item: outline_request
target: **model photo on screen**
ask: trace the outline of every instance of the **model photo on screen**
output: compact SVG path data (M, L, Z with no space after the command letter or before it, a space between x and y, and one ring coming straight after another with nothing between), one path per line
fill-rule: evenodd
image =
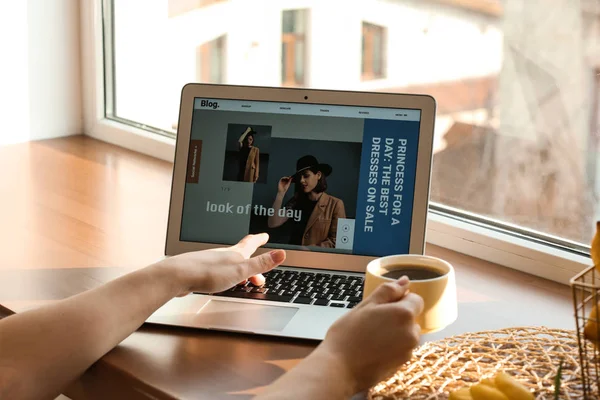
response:
M223 181L232 181L254 183L265 183L268 166L268 146L271 136L271 126L259 126L236 124L228 124L226 151L223 172Z
M345 142L326 140L310 140L278 137L271 140L272 156L269 165L269 177L266 185L255 186L253 192L253 211L250 222L249 232L267 231L270 235L270 243L296 246L305 250L316 249L335 249L346 252L352 250L347 246L340 250L336 244L339 220L356 218L356 206L362 144L358 142Z
M268 217L268 228L277 228L290 220L288 214L300 216L291 220L292 226L291 231L290 244L306 246L335 247L337 224L338 218L346 218L344 202L340 199L326 193L327 189L327 178L332 172L332 168L329 164L321 163L312 155L306 155L297 160L295 173L290 176L284 176L278 181L277 193L273 205L274 215ZM283 200L292 183L295 183L294 196L282 207L287 211L280 217ZM299 212L297 214L290 212L291 210Z

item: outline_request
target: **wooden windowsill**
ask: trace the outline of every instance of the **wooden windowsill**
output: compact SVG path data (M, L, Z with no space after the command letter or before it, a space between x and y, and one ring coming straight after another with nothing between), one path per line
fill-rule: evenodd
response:
M5 146L0 146L0 167L4 172L0 179L0 187L6 195L1 197L0 218L0 252L2 259L1 268L139 267L153 262L163 256L171 182L172 164L84 136L73 136L56 139ZM566 294L570 288L428 244L428 253L450 259L471 267L474 274L479 267L495 273L501 283L501 277L514 277L512 284L525 281L533 285Z
M163 255L170 189L172 164L82 136L57 139L0 147L0 185L3 195L0 199L0 299L4 315L68 296L93 287L135 268L152 263ZM99 398L109 398L116 393L105 383L108 378L119 390L119 396L131 392L140 399L139 387L154 398L167 399L173 393L182 393L181 398L194 398L199 393L211 399L236 398L233 388L241 392L270 383L312 351L315 343L309 342L145 326L107 355L85 374L72 393L80 393L93 389ZM449 261L456 269L459 306L459 316L456 322L440 332L422 337L424 342L466 332L518 326L543 326L566 329L575 328L569 287L438 247L429 245L426 252Z

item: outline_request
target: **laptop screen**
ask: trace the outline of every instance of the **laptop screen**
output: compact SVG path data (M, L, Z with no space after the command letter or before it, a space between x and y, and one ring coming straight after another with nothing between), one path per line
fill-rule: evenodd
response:
M421 110L332 105L196 98L194 104L180 235L180 241L222 244L233 244L249 233L269 232L270 240L265 247L371 256L409 253L410 236Z

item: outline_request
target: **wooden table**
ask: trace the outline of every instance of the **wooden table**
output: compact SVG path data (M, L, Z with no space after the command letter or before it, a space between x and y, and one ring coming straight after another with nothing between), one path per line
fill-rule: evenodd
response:
M171 171L171 165L84 137L71 138L0 147L0 192L0 221L0 314L6 315L60 299L93 287L155 260L163 254ZM315 342L261 337L145 325L95 364L65 393L73 399L140 398L169 399L176 398L195 399L248 398L295 365L315 347ZM535 325L569 329L574 327L570 291L568 287L433 246L428 246L427 253L449 260L456 267L459 302L459 320L441 332L423 337L424 341L469 331Z

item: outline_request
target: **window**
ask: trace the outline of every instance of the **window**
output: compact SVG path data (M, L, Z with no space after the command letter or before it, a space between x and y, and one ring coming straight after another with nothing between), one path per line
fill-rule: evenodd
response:
M303 9L288 9L288 2L248 0L213 2L169 1L169 10L164 2L145 2L142 13L138 3L125 0L93 0L97 7L82 24L85 31L104 25L104 69L85 72L106 84L101 93L106 103L90 110L102 109L94 135L135 149L140 131L146 140L174 138L173 124L177 122L180 91L184 84L195 81L264 86L302 86L315 88L429 94L437 99L436 133L431 189L432 218L442 215L449 227L463 223L482 237L497 237L492 232L539 244L540 248L567 250L578 257L586 251L600 215L600 153L598 135L598 69L600 65L600 11L589 2L548 2L511 0L462 1L438 0L369 2L367 15L364 1L345 2L336 13L336 2L306 1ZM103 36L93 29L83 47L85 64L101 53L92 38ZM518 253L501 244L493 248L507 260ZM441 235L433 234L428 238L443 246ZM142 149L151 152L155 148L146 141ZM477 241L469 238L465 252ZM565 269L560 257L553 265ZM103 14L103 25L93 18ZM497 245L486 242L486 250ZM86 86L99 87L94 80ZM537 268L542 273L553 268ZM534 259L527 253L522 260ZM457 238L450 232L444 238ZM132 138L131 129L139 134Z
M196 78L198 82L203 82L207 83L220 84L224 83L225 65L225 57L226 37L222 36L218 38L199 46L197 50L196 67Z
M306 28L307 10L284 10L282 13L282 45L281 49L282 59L281 64L282 72L281 81L283 86L303 86L305 82L306 48Z
M363 80L380 79L385 77L385 37L386 29L383 27L368 23L362 22L362 55L361 72Z

